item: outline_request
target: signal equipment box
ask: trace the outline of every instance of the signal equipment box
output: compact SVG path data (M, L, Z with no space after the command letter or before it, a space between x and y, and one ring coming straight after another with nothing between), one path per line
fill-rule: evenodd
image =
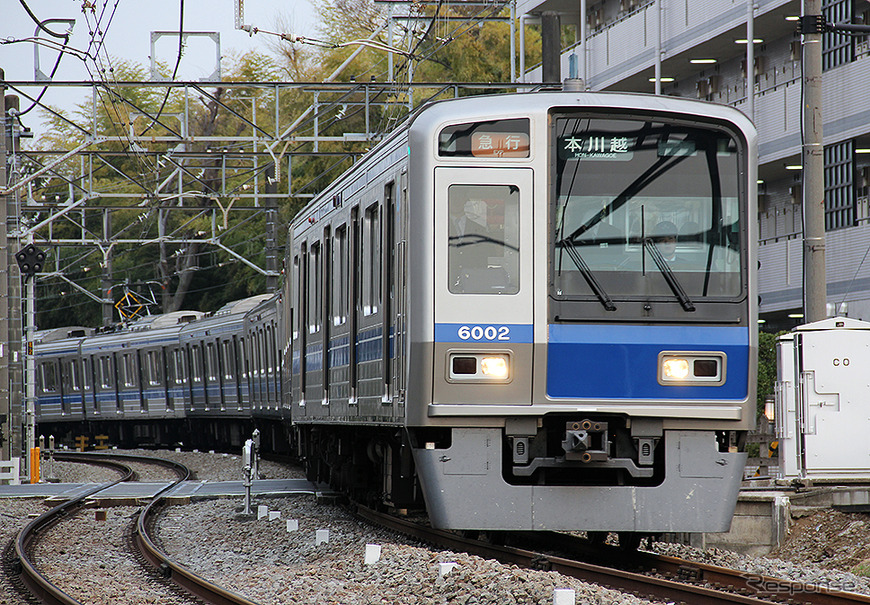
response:
M779 449L781 477L788 479L870 480L870 367L870 323L843 317L835 317L797 327L777 340L777 379L775 391L775 418Z

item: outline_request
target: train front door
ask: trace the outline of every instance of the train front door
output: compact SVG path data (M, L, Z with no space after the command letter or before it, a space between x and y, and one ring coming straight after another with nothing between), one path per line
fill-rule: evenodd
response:
M434 405L505 404L529 404L531 400L533 322L532 170L524 168L456 168L440 167L435 170L435 380Z

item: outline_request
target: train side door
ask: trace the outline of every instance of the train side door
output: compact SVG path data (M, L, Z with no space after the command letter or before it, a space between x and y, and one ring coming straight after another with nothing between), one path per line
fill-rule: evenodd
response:
M502 404L530 404L532 383L533 313L533 277L532 216L533 172L525 168L456 168L440 167L435 169L435 350L434 369L436 378L433 403L437 405Z

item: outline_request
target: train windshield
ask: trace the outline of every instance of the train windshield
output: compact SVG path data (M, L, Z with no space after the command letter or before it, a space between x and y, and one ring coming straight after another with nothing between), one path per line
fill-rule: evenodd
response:
M556 170L554 203L552 295L558 300L596 299L607 311L616 310L619 300L660 299L678 302L686 312L694 311L697 299L732 299L743 293L741 227L738 144L727 131L675 122L586 117L563 116L555 119Z

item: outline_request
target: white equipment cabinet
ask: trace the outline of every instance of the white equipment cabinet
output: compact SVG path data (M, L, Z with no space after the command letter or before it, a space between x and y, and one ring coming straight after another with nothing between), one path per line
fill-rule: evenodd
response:
M870 479L870 323L842 317L836 317L797 327L791 333L781 336L777 344L776 424L779 441L780 470L784 479Z

